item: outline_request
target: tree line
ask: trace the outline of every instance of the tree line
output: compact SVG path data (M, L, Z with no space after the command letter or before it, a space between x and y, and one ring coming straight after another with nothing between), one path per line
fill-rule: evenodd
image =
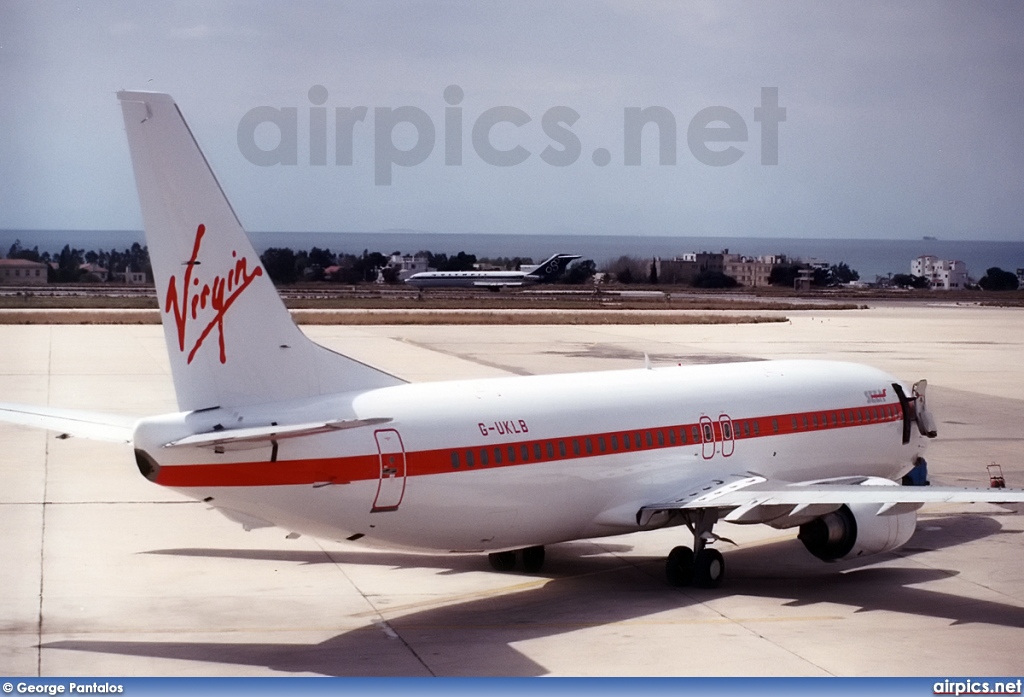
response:
M48 281L52 283L98 282L102 280L94 272L82 266L89 264L107 270L112 274L126 272L145 273L148 282L154 281L147 247L134 242L130 248L116 250L87 251L66 245L58 253L40 252L38 246L28 249L23 247L20 240L16 240L9 249L7 255L7 259L19 259L47 264Z

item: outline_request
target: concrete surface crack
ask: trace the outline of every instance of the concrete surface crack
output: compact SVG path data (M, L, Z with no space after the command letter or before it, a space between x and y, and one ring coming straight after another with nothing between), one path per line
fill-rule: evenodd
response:
M343 575L345 579L356 591L370 608L376 617L371 620L372 624L383 632L389 640L397 640L402 644L431 677L438 677L420 655L390 624L384 617L373 601L345 572L340 563L325 549L318 539L314 542L331 562L335 569Z

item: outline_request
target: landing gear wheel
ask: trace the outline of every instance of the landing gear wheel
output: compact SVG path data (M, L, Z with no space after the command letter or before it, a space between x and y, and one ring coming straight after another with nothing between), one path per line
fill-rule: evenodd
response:
M689 547L683 546L677 546L671 550L666 560L666 575L668 583L673 586L680 587L688 586L692 582L694 571L694 553Z
M713 548L705 548L694 558L694 582L696 586L703 588L715 588L720 585L724 577L725 566L722 554Z
M494 570L504 572L511 571L515 568L516 562L516 555L515 551L507 551L488 554L488 560L491 566Z
M540 571L543 566L545 558L545 548L542 546L535 546L520 550L521 561L523 570L528 573L535 573Z

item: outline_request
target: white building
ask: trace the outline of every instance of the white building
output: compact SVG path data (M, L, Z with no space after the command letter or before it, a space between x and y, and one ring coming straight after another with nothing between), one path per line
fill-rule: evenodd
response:
M932 289L953 290L966 288L969 281L965 262L957 260L942 260L932 255L924 255L911 261L911 275L927 278Z
M388 265L390 267L398 269L398 278L399 282L403 282L408 277L416 273L428 271L428 259L427 255L409 255L393 254L390 258ZM382 278L377 280L382 282Z

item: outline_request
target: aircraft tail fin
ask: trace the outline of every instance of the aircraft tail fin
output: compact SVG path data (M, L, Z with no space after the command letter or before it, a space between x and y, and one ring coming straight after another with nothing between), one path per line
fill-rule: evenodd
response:
M538 265L536 269L529 274L529 276L536 277L542 282L551 282L558 278L565 270L568 265L574 260L580 258L580 255L559 254L555 254Z
M298 329L277 293L230 204L172 97L164 93L118 92L124 118L179 408L184 410L247 405L400 384L402 380L316 345Z

